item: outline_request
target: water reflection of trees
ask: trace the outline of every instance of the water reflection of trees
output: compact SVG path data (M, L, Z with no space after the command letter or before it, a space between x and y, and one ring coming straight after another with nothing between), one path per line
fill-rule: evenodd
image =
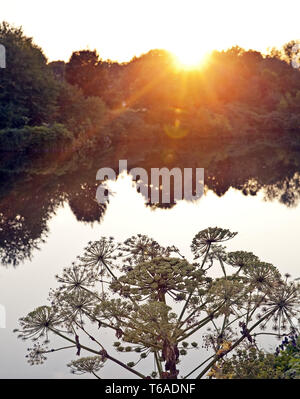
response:
M106 210L107 205L98 203L95 197L95 191L97 187L97 184L93 184L83 183L81 187L67 194L67 200L72 211L76 217L77 220L83 222L92 223L96 221L101 221L103 217Z
M300 176L298 172L291 178L287 178L281 181L276 184L266 187L265 197L267 200L271 200L275 198L280 202L288 206L295 206L299 203L300 197Z
M45 242L48 234L47 222L55 213L58 208L65 203L69 204L71 209L78 221L91 222L100 221L104 214L107 205L99 205L94 199L95 189L95 184L82 183L78 180L72 179L72 175L61 178L55 175L35 176L25 179L24 175L20 176L15 176L16 180L6 195L2 194L0 201L0 254L1 262L5 265L15 265L30 257L34 249L39 249L41 244Z
M241 191L244 195L254 195L263 190L266 201L276 200L288 207L296 206L300 199L300 167L299 146L291 142L269 142L265 141L240 144L232 141L214 143L206 141L199 143L180 142L180 147L173 141L170 145L159 148L137 151L136 144L120 145L120 151L115 147L115 151L102 154L98 152L78 155L78 153L62 157L63 163L53 159L53 155L41 163L31 164L18 165L18 173L5 171L1 173L0 204L0 256L3 264L11 264L15 265L31 256L33 250L37 248L46 240L48 232L47 222L62 204L68 203L77 220L85 223L102 222L108 204L99 204L95 199L96 190L99 184L95 179L97 170L104 166L111 166L117 171L118 159L128 159L128 168L143 167L150 173L151 167L182 167L205 168L205 183L208 189L220 196L224 195L231 187ZM145 198L145 204L155 211L157 207L168 209L176 204L150 203Z

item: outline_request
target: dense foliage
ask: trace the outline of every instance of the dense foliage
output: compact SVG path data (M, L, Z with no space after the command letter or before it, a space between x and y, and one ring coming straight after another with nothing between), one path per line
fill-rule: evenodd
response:
M21 28L15 28L4 22L0 26L0 42L6 47L7 59L7 68L0 71L0 129L30 127L46 124L51 132L53 122L63 124L75 138L82 135L77 144L84 145L88 142L101 147L107 139L114 143L152 139L154 141L195 140L220 137L238 137L242 140L246 137L256 138L270 135L274 138L284 136L299 136L300 120L300 72L291 65L293 40L281 51L274 49L267 55L251 50L234 47L226 51L215 51L203 67L192 70L180 70L172 55L163 50L152 50L123 64L102 60L96 51L86 50L75 51L68 62L56 61L48 64L42 50L24 35ZM104 103L107 108L104 118ZM1 150L12 149L1 146Z
M55 102L57 95L58 87L53 77L47 67L46 59L41 49L32 42L32 39L24 36L21 28L15 28L10 26L5 22L0 25L0 43L6 47L6 68L0 71L0 129L7 128L18 128L27 125L35 125L52 121L55 110Z
M33 43L32 39L25 36L21 28L15 28L4 22L0 26L0 43L6 47L6 68L0 70L0 151L40 152L58 147L62 148L80 135L85 137L92 134L99 126L99 121L103 119L104 105L101 99L93 97L86 98L80 90L57 78L49 66L41 49Z
M267 56L255 51L234 47L226 51L214 51L205 65L198 69L188 71L178 69L172 55L162 50L153 50L124 64L118 64L102 60L96 52L86 50L73 53L71 59L65 66L67 81L81 88L85 93L101 97L108 106L117 113L113 118L113 134L117 139L122 133L122 126L132 120L136 127L135 131L130 132L124 139L143 139L152 134L158 139L165 136L175 139L199 139L205 137L236 136L240 137L249 136L253 138L270 134L275 137L285 134L299 134L300 86L300 73L291 64L292 58L291 47L296 42L289 42L282 51L273 49Z
M224 359L222 363L212 369L210 373L211 376L219 379L300 379L300 343L299 336L295 335L286 336L276 349L275 353L267 353L262 350L258 350L255 346L245 349L239 349L230 359Z
M246 342L250 345L257 345L256 335L269 334L271 326L278 338L298 332L298 322L294 321L300 310L300 296L299 285L282 277L276 267L261 260L252 253L241 251L227 252L223 244L238 234L216 227L200 231L192 240L191 249L194 256L193 262L189 262L175 246L162 247L154 240L142 235L133 236L122 243L116 243L112 237L89 243L84 252L70 268L66 268L57 279L60 287L50 292L50 305L38 307L20 320L19 337L25 340L32 339L36 342L29 350L28 359L30 364L42 364L49 353L74 348L77 356L89 354L94 356L80 358L68 364L74 373L93 373L95 377L108 360L142 378L161 378L168 379L214 376L226 356ZM199 350L201 346L209 350L208 354L202 353L194 359L194 366L189 370L181 366L181 361L184 356L192 357L192 351ZM54 335L69 343L67 347L48 348L49 342ZM109 344L104 339L106 328L115 333L116 341ZM143 366L142 360L151 357L155 366L149 370L149 362ZM219 277L213 277L217 266Z

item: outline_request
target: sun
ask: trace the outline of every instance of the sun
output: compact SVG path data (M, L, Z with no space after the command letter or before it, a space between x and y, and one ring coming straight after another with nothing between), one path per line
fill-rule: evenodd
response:
M205 49L201 49L201 50L193 48L188 46L179 48L172 51L176 67L180 69L184 69L188 70L197 69L203 66L207 61L209 57L210 51Z

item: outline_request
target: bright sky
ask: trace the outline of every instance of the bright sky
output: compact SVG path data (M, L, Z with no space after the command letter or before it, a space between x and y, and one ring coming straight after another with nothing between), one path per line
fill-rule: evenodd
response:
M153 48L164 48L173 52L187 62L192 62L209 50L226 48L237 44L247 49L251 48L263 51L268 47L279 46L290 40L300 38L300 26L299 22L300 0L208 0L79 0L42 0L0 0L0 19L18 26L22 25L26 35L32 36L37 44L41 46L50 61L59 59L68 60L73 51L85 48L97 49L103 59L126 61Z

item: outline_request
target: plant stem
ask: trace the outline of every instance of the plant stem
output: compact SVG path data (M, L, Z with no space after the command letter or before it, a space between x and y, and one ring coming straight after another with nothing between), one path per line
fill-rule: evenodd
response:
M222 356L218 355L217 354L214 358L205 368L196 378L197 379L201 379L201 378ZM249 329L248 328L248 332L250 332L255 328L264 320L271 315L273 311L272 311L268 313L264 317L257 322ZM246 337L246 335L242 335L242 337L237 340L227 352L228 353L230 352L242 342Z
M146 376L129 367L125 364L117 359L114 358L106 353L106 358L116 363L127 370L143 379L146 379ZM70 342L71 342L77 346L77 342L72 339L51 328L49 328L53 333ZM97 351L84 345L80 344L80 346L81 348L97 355L100 356L100 355L99 351Z
M196 289L193 289L186 301L186 302L178 319L178 323L176 324L180 323L181 320L186 310L190 300L195 290ZM203 267L206 261L207 257L208 254L210 249L211 243L209 243L201 266L200 269L203 269Z
M162 378L162 374L163 372L161 363L158 356L157 351L155 351L154 354L156 364L159 372L160 378Z
M182 378L185 379L187 378L196 371L203 365L213 357L215 356L213 355L209 357L203 362L195 368L188 374L184 377Z
M101 379L96 373L92 371L92 373L97 379Z

